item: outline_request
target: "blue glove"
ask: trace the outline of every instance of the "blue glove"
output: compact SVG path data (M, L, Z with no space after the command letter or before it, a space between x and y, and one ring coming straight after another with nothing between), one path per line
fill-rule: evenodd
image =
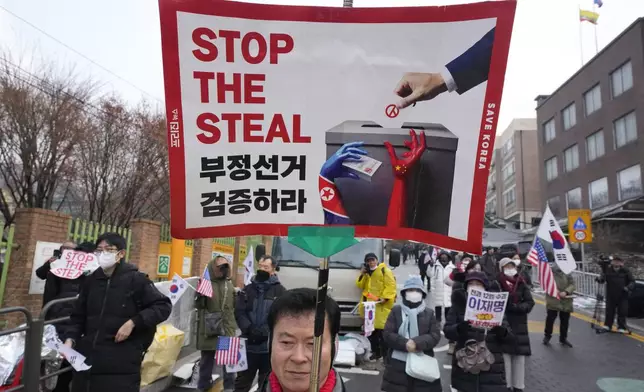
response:
M328 159L322 166L320 170L320 175L332 182L334 182L336 178L343 178L359 179L359 177L345 168L342 163L346 161L351 162L356 162L361 160L361 156L368 155L366 151L360 148L363 146L364 142L352 142L345 144Z

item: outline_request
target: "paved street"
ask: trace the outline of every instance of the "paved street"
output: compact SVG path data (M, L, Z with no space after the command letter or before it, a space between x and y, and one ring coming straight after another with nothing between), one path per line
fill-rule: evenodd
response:
M590 327L590 319L583 315L574 314L570 322L569 339L575 347L571 349L561 347L558 342L558 336L554 336L550 347L543 346L541 342L545 317L545 306L540 300L530 315L529 328L531 336L533 354L526 362L526 392L644 392L644 336L636 335L627 336L615 334L597 334ZM354 368L349 369L338 369L344 379L348 392L380 391L381 375L376 371ZM447 355L447 342L443 339L436 350L436 357L442 365L443 392L452 392L450 387L451 357ZM417 273L416 266L407 264L397 268L395 272L399 288L409 275ZM171 392L190 391L182 388L175 388ZM556 327L555 334L559 334Z

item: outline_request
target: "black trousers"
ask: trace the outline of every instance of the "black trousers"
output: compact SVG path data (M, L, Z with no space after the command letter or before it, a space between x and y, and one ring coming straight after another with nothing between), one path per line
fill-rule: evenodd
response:
M270 358L268 353L251 353L247 352L248 369L237 374L235 381L234 390L236 392L249 392L252 387L255 377L259 372L258 379L258 385L263 385L264 381L268 376L271 370L270 363Z
M546 337L552 337L553 329L555 320L559 315L560 323L560 341L564 341L567 340L569 326L569 322L571 313L547 309L547 314L544 333Z
M371 348L373 359L377 359L381 358L386 355L386 349L383 334L383 330L379 329L375 329L368 338L371 344Z
M624 296L618 298L610 297L606 297L606 314L605 321L604 325L608 327L612 327L615 317L615 312L617 309L617 324L619 329L626 329L626 319L628 312L628 298Z
M435 308L435 314L436 318L439 323L442 322L442 313L443 307L438 306L436 307ZM451 308L452 307L446 307L444 308L445 318L447 318L447 314L448 314Z
M70 392L71 388L70 385L72 381L73 377L73 373L70 368L70 370L64 373L63 373L58 376L56 385L52 392ZM64 359L61 365L61 369L68 367L72 366Z
M426 270L419 270L420 275L421 279L423 282L424 284L426 279L427 279L427 275Z

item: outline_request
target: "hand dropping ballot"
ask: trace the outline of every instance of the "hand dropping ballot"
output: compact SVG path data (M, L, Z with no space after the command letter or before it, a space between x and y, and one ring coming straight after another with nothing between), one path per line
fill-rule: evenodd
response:
M488 329L501 325L505 311L509 293L507 292L491 292L470 288L468 291L468 296L466 305L465 320L469 322L473 327Z
M45 336L45 345L51 349L56 351L65 357L65 358L75 370L79 372L88 370L92 366L85 364L86 357L79 353L75 350L63 344L55 333Z
M90 273L96 270L99 266L97 256L91 253L88 253L71 250L64 250L60 259L56 260L51 263L51 271L55 276L66 279L76 279L85 273Z

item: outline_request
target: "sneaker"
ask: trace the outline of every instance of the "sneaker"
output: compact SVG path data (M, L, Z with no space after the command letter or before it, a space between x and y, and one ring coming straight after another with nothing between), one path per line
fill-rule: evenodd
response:
M573 345L566 339L562 339L564 340L560 340L560 344L563 346L571 348L573 348Z
M545 336L543 339L543 344L545 345L549 345L550 343L551 337L549 336Z
M607 331L610 331L611 329L611 327L605 325L601 327L603 328L603 329Z
M448 355L453 355L455 351L455 343L449 343L448 352L447 350Z
M617 332L623 334L627 334L628 332L627 330L623 328L619 328L618 330L617 328Z

